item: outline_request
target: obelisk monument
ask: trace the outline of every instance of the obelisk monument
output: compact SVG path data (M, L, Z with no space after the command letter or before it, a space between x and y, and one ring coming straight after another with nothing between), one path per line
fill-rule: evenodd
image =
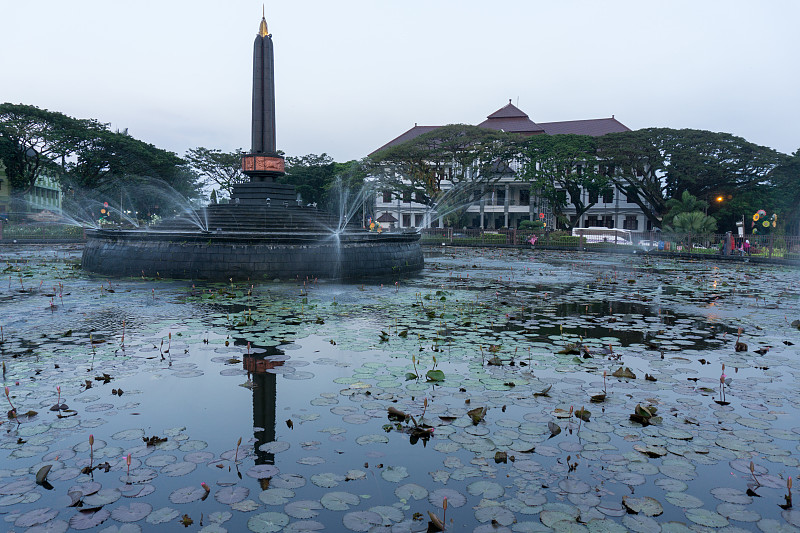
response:
M254 42L253 61L252 120L251 124L252 144L250 153L242 157L242 171L250 177L251 182L270 182L285 173L284 158L278 154L276 147L274 58L272 37L269 33L265 18L262 12L262 19Z

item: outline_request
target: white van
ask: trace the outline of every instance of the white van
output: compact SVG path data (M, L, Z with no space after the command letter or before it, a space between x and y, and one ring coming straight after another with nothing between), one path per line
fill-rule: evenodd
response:
M588 227L586 228L573 228L572 232L572 236L584 237L586 243L604 243L626 245L633 245L632 240L632 235L630 230L601 227Z

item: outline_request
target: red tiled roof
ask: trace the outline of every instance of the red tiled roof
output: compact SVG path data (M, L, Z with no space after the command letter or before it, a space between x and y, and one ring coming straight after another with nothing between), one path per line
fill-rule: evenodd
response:
M561 134L571 134L595 136L601 136L610 133L632 131L612 116L611 118L593 119L543 123L538 124L543 127L545 133L550 135Z
M600 136L610 133L632 131L613 117L609 118L578 120L543 123L536 124L522 111L509 101L507 105L489 115L486 120L480 123L478 127L514 133L529 134L529 135L545 133L550 135L561 134L571 134L595 136ZM412 128L369 154L372 155L382 150L402 143L434 130L442 126L420 126L416 125Z
M510 100L508 104L500 109L489 115L486 120L479 124L478 127L514 133L523 133L532 134L543 133L544 129L531 120L528 115L512 104Z
M512 118L529 118L529 116L511 103L510 99L509 103L503 107L489 115L487 118L489 119Z
M441 126L420 126L416 125L399 136L380 147L368 155L372 155L385 149L413 139L419 136L439 128Z

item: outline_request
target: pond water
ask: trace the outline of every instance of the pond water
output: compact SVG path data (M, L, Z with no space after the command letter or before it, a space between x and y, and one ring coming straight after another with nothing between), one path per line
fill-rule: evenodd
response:
M798 396L800 291L798 271L782 267L519 250L446 250L426 259L426 269L415 278L346 284L307 280L201 284L178 280L97 278L79 270L80 248L26 248L2 248L0 288L0 352L7 395L0 430L0 528L15 531L93 530L115 532L174 530L181 524L194 531L426 531L433 513L451 531L794 531L800 524L800 512L791 507L790 477L800 474Z

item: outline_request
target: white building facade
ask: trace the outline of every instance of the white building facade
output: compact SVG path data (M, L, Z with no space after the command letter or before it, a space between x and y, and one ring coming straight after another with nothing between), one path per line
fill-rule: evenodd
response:
M473 201L460 218L460 226L485 229L517 228L523 220L541 220L549 228L558 229L555 215L547 200L539 196L529 183L516 178L517 167L512 164L511 170L501 176L495 176L479 191L473 193ZM648 232L653 227L636 203L628 200L626 193L612 186L599 193L582 190L582 200L585 205L594 204L576 220L575 209L568 199L564 212L576 227L600 226ZM597 136L630 130L614 118L571 121L537 124L510 102L477 126L526 135L545 134L573 134ZM377 220L395 220L381 223L386 229L444 227L444 219L408 191L402 192L385 190L378 193L374 210ZM376 153L386 148L400 144L437 128L433 126L415 126L372 153ZM450 183L445 181L441 190L446 191ZM564 189L561 194L568 195Z

